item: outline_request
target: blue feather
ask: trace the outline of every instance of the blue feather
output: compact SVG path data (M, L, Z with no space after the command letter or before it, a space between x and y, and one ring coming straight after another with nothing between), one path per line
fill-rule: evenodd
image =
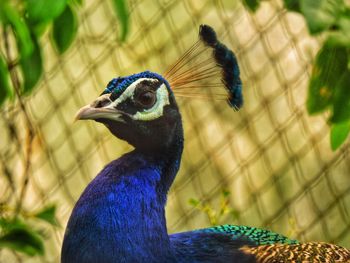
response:
M143 71L145 72L142 72L125 77L118 77L111 80L107 85L105 89L102 94L106 94L110 93L116 98L120 96L126 89L128 86L136 80L140 78L154 78L159 80L167 84L168 88L170 86L169 85L167 81L164 77L159 74L153 72L147 71Z
M159 258L166 261L171 260L172 256L169 239L167 235L164 211L167 189L162 182L162 161L153 161L141 154L134 151L112 162L103 169L84 191L74 209L68 223L62 250L62 263L71 262L135 262L144 261L157 262ZM177 171L176 166L172 169Z

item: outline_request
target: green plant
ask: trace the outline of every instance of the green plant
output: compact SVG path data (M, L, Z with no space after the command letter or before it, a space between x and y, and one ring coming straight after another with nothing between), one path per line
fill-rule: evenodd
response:
M56 207L53 205L46 207L39 211L32 213L27 212L23 210L16 214L16 210L2 205L0 208L0 248L7 248L13 251L23 253L29 256L44 255L44 238L46 237L45 230L43 226L38 227L38 221L44 222L54 226L58 226L55 216Z
M329 114L329 124L331 128L331 146L334 151L341 146L349 136L350 130L350 94L348 86L350 82L350 61L349 57L350 51L350 6L343 0L284 0L285 7L290 11L299 13L303 15L306 21L310 34L315 36L322 34L325 40L320 50L317 54L309 84L306 106L310 115L319 114L327 111ZM252 11L258 10L261 0L243 0L246 7Z
M13 176L9 170L5 168L5 173L13 192L16 203L15 208L9 209L7 205L8 199L0 208L0 249L5 247L17 252L21 252L31 256L44 254L43 241L45 237L41 228L37 228L38 221L45 221L52 225L58 225L54 217L56 206L47 207L35 213L30 213L24 210L22 206L30 176L30 171L33 139L38 135L33 124L22 96L28 96L39 82L43 72L44 60L41 39L46 33L50 34L52 44L61 56L71 45L76 37L78 26L77 11L84 1L80 0L0 0L0 107L6 105L4 102L9 99L17 102L17 106L24 117L25 139L21 142L23 146L24 166L22 178L24 183L20 186L14 186ZM111 0L113 4L121 26L120 40L124 41L128 32L128 23L129 19L127 6L124 0ZM15 124L9 122L9 126Z
M40 39L46 31L50 31L52 42L59 54L63 54L69 47L72 43L76 35L78 26L77 11L83 0L57 0L53 1L41 0L25 0L21 1L13 0L2 0L0 3L0 27L3 33L0 42L5 45L5 50L1 50L0 55L0 107L7 98L13 98L15 93L17 96L28 95L39 81L43 71L43 60ZM129 19L127 6L124 0L112 0L117 15L121 26L120 40L124 41L128 32ZM15 46L10 40L15 40Z
M239 213L234 209L230 206L230 192L226 190L223 190L221 194L219 206L216 206L208 202L202 201L192 198L189 200L189 204L206 215L208 219L210 224L214 226L224 223L221 221L228 216L230 217L230 222L231 224L232 222L231 220L236 221L239 217Z

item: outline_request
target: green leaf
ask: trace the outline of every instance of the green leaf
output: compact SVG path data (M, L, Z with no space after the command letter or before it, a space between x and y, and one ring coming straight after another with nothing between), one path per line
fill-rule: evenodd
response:
M188 201L190 205L194 206L195 207L199 205L200 203L200 201L196 199L192 198L190 199L188 200L190 201Z
M305 17L310 33L313 34L319 33L325 30L334 25L337 19L345 7L344 0L300 0L300 8Z
M28 12L28 18L31 23L35 24L39 24L53 20L61 14L65 8L67 1L68 0L25 0L26 4L26 8Z
M333 114L331 118L331 122L334 123L339 123L350 120L350 94L349 90L350 76L350 71L346 69L340 78L340 79L337 83L335 89L333 103Z
M36 233L30 230L28 226L15 227L10 230L5 232L0 238L0 248L7 248L11 249L15 251L24 253L30 256L40 255L44 255L44 247L42 238Z
M284 0L284 4L286 8L287 9L291 11L300 12L300 0Z
M258 8L260 4L260 0L243 0L243 3L250 11L255 12Z
M336 25L336 29L329 32L328 33L328 37L326 41L326 42L328 46L350 46L350 14L347 12L342 15L342 16L338 18Z
M46 207L34 215L37 218L47 222L51 224L56 226L58 225L57 221L55 217L56 210L56 206L55 205L51 205L47 207Z
M113 0L114 8L118 18L121 25L121 27L120 40L123 41L125 40L128 32L129 22L129 16L127 6L124 0Z
M349 135L350 131L350 121L346 121L348 122L345 122L337 124L332 124L331 129L331 136L330 134L331 146L332 150L334 151L340 147L345 141Z
M0 107L8 97L12 97L12 90L9 77L9 73L7 65L4 59L0 56Z
M225 189L225 190L222 191L222 194L224 198L225 198L229 197L231 193L230 192L230 191Z
M15 251L24 253L30 256L43 255L44 251L44 247L42 238L37 233L32 230L30 226L27 225L19 219L9 220L2 218L0 220L1 235L0 236L0 248L7 248L11 249Z
M339 78L347 68L347 51L345 48L337 47L331 47L324 45L317 55L311 78L309 84L308 96L306 105L308 110L309 114L314 114L320 112L324 110L331 105L334 91L334 88L339 80Z
M23 89L24 93L27 94L32 90L39 80L42 74L43 70L43 66L40 48L38 42L35 37L33 35L32 40L34 44L34 48L33 52L30 56L25 58L21 58L20 63L21 68L24 80L24 84Z
M39 37L43 35L46 31L46 30L50 25L52 21L45 21L40 23L34 24L29 23L31 26L32 33L33 31L37 37Z
M2 19L5 24L10 24L15 34L17 43L18 43L19 48L21 56L26 57L30 55L32 53L33 49L33 44L30 36L30 32L26 24L21 17L17 10L10 6L7 1L0 1L0 15Z
M77 31L77 20L75 15L73 11L69 5L67 5L65 9L61 15L60 16L56 18L53 24L53 38L55 45L57 49L61 54L66 51L73 41L76 35Z

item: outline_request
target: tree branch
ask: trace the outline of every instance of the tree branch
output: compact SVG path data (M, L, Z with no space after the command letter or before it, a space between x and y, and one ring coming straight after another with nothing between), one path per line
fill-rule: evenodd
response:
M26 140L25 155L24 153L25 159L24 169L23 176L23 184L19 196L17 203L16 211L15 215L19 215L18 214L22 207L22 205L26 192L30 176L30 171L32 150L33 140L35 135L34 131L34 127L29 116L26 106L22 99L21 92L21 85L20 81L18 77L18 67L15 65L18 65L18 62L14 63L13 62L17 61L12 58L11 50L9 42L9 32L6 26L3 31L3 37L5 45L5 49L7 60L7 64L9 69L11 82L15 92L16 97L17 97L21 112L22 112L25 118L27 131Z

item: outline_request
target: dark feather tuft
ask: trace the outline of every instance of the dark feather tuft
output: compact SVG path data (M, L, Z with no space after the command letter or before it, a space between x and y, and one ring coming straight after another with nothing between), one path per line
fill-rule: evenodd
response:
M242 85L238 63L234 53L218 40L215 30L206 24L199 27L199 40L191 47L166 71L164 75L172 88L176 96L204 98L223 100L227 101L231 107L237 110L241 108L243 104ZM209 89L210 93L205 93Z
M213 47L217 44L217 38L216 33L214 30L214 29L207 25L201 25L199 31L199 35L201 40L207 45Z
M231 106L237 109L241 108L243 104L242 87L242 83L240 77L240 72L237 60L233 52L224 45L218 42L216 49L215 47L214 55L217 62L223 69L222 75L224 76L222 80L224 84L229 91L230 95L229 102Z
M243 105L242 84L240 77L240 72L237 60L233 52L229 49L223 44L217 40L215 31L210 27L206 25L200 25L200 32L201 40L205 42L208 45L214 48L213 52L216 63L222 68L222 81L229 92L229 96L228 101L230 105L236 109L240 109Z

